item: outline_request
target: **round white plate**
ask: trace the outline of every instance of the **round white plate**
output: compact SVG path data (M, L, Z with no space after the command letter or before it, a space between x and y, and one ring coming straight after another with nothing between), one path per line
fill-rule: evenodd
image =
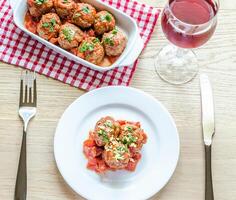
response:
M168 181L171 177L176 167L179 155L179 139L177 130L174 121L169 113L161 103L151 96L137 89L119 86L112 86L94 90L81 96L68 107L62 116L57 127L54 140L54 151L56 162L60 172L68 184L75 191L86 199L99 200L143 200L149 198L160 190ZM119 171L113 172L109 172L101 176L86 168L87 161L83 153L83 142L88 136L89 132L100 118L108 115L118 119L124 119L132 121L139 121L148 137L147 143L142 147L142 158L138 164L135 172Z

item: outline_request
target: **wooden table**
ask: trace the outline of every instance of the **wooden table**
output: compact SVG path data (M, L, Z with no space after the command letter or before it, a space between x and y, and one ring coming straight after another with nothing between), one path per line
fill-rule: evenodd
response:
M191 83L181 86L175 86L165 83L155 74L153 58L167 41L163 36L160 26L158 25L146 49L140 57L138 68L132 81L131 85L151 94L163 103L174 117L180 134L181 150L180 159L176 170L172 178L165 188L151 199L158 200L199 200L204 199L204 152L201 128L199 77L195 78ZM236 194L236 36L236 4L234 0L222 0L217 31L208 43L196 51L199 59L200 71L209 75L213 85L215 101L216 127L216 134L214 139L212 157L215 200L236 200ZM56 126L59 119L66 107L84 92L43 76L38 76L38 111L37 116L30 124L28 136L28 200L73 200L82 199L67 186L57 169L53 154L53 138ZM22 133L22 124L18 116L19 81L20 69L1 62L0 67L0 200L7 200L13 199L16 174L19 156ZM164 6L165 0L141 0L155 6Z

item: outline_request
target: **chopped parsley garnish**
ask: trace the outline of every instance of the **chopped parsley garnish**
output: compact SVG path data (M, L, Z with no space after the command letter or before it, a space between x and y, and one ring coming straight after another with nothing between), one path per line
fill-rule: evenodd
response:
M63 3L68 3L68 0L63 0Z
M97 38L96 38L92 40L94 41L93 42L94 44L99 42L101 41Z
M111 33L113 34L111 35L110 36L105 38L103 42L106 44L111 45L109 46L114 46L114 42L113 38L114 38L118 31L115 27L114 31L113 29Z
M110 46L114 46L114 43L112 39L108 37L106 39L105 37L104 43L110 45Z
M123 153L128 152L127 148L124 146L118 146L116 149L121 153Z
M42 24L42 27L48 28L50 26L48 22L46 22Z
M56 24L56 21L53 17L50 21L53 26L57 25Z
M115 28L112 32L113 35L116 35L118 32L119 31Z
M94 49L94 44L86 42L84 42L80 48L81 49L79 49L81 53L88 51L93 51Z
M131 144L136 142L137 140L137 138L132 135L130 134L132 133L128 133L127 135L122 138L123 145L124 144L129 146Z
M103 124L107 127L112 128L113 126L112 122L109 120L108 120Z
M112 18L110 14L107 14L105 17L105 18L109 23L112 19Z
M41 5L47 1L48 0L35 0L35 2L37 5Z
M129 126L127 126L126 129L128 132L133 132L133 128Z
M74 36L74 31L69 28L64 28L62 31L65 37L65 39L69 41L70 42L71 42Z
M98 135L102 137L103 142L108 143L109 141L108 135L107 134L104 130L100 129L98 132Z
M53 18L49 21L51 22L46 22L42 24L42 27L47 28L49 28L49 31L52 32L54 31L54 28L56 24L56 20Z
M77 18L81 16L81 14L79 13L75 13L73 17L73 18Z
M39 33L40 36L44 35L44 33L45 32L41 31Z
M128 150L126 146L119 146L114 149L115 158L118 160L123 160L124 159L124 155L122 155L126 152L128 152Z
M108 13L104 16L99 17L101 18L101 21L106 21L111 22L112 18L111 14Z
M82 8L82 10L83 12L88 14L89 12L90 14L90 10L88 6L86 6Z

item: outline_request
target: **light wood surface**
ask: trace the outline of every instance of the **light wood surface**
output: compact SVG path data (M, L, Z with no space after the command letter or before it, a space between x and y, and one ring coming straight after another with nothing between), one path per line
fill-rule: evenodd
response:
M148 46L141 55L137 70L130 85L151 94L163 103L174 117L179 131L181 146L180 159L176 170L172 178L165 188L152 198L156 200L204 200L204 152L201 128L199 77L195 78L191 83L181 86L173 86L164 82L155 74L153 58L164 44L168 43L164 37L158 24ZM218 26L215 34L208 43L196 51L200 66L200 71L208 74L212 82L214 92L216 121L216 133L214 139L212 157L215 200L236 200L236 194L236 36L236 2L232 0L222 0ZM58 120L66 107L84 92L43 76L38 76L38 110L36 118L30 123L28 135L28 200L75 200L82 199L67 186L58 171L53 157L53 137ZM15 182L22 134L22 124L18 115L19 79L21 69L2 63L0 67L0 200L13 200ZM141 0L151 5L162 7L166 1L162 0Z

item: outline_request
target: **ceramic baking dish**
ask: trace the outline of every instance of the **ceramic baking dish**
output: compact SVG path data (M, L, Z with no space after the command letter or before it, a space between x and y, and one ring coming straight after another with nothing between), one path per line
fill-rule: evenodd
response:
M136 23L134 19L118 10L98 0L84 0L82 1L92 5L99 10L106 10L110 12L115 16L116 20L117 27L124 31L126 33L128 40L127 45L124 51L117 61L112 64L111 66L107 67L101 67L86 61L76 56L57 46L52 44L27 30L24 25L24 17L27 10L27 0L10 0L13 11L13 16L15 24L22 30L29 35L35 39L39 41L50 48L72 60L83 65L95 70L101 71L105 71L113 69L117 67L128 66L132 64L138 57L142 50L143 46L143 42L140 36L138 28Z

